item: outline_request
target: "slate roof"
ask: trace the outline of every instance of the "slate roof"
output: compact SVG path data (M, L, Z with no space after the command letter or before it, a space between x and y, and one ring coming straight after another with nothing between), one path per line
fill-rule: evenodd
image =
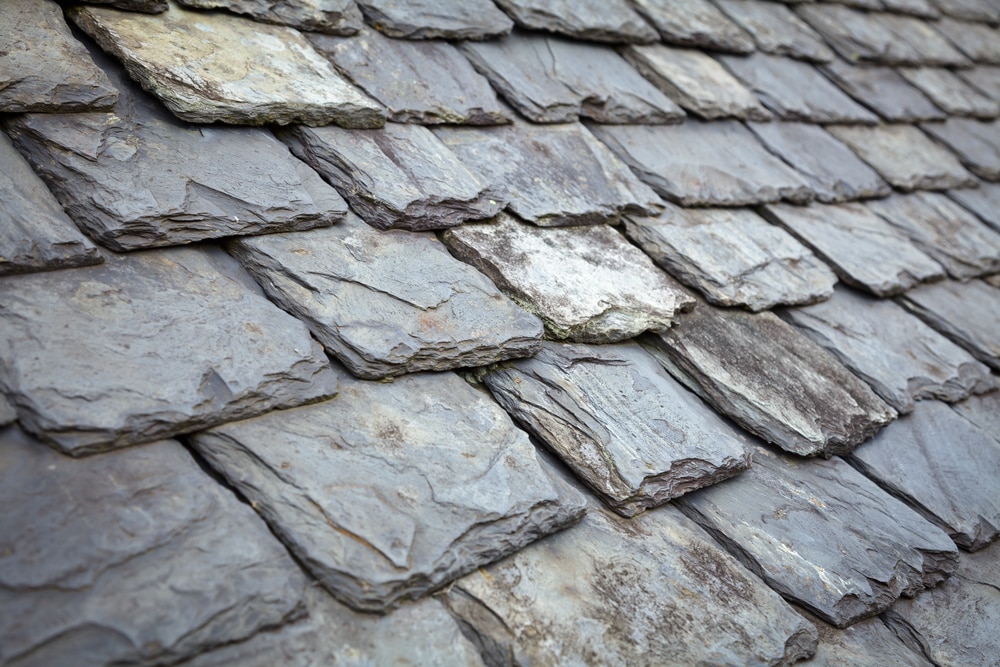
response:
M53 0L0 0L0 507L0 665L566 665L815 664L1000 665L1000 119L1000 7L995 0L788 0L116 0L58 4Z

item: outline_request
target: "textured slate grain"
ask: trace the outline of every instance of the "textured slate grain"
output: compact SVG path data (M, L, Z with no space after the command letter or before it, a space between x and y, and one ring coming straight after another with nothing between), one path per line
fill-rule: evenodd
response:
M1000 184L981 182L977 188L972 188L951 190L946 193L949 197L973 213L995 231L1000 232Z
M914 290L903 299L902 303L932 327L972 353L975 357L995 370L1000 370L1000 289L980 281L974 280L964 284L948 281L925 286L918 290Z
M413 39L448 39L453 40L476 39L487 39L509 33L514 23L489 0L408 0L404 3L397 0L356 0L368 24L390 37Z
M646 43L658 41L658 34L632 7L626 0L496 0L497 4L523 28L562 34L581 40L617 43Z
M976 426L982 431L990 435L996 440L1000 441L1000 392L993 392L983 395L973 396L964 401L951 406L958 414Z
M82 666L171 663L212 647L242 639L263 627L277 625L300 615L305 578L290 556L249 507L204 474L188 452L176 441L165 441L76 461L62 456L13 427L0 430L0 497L7 510L0 518L0 665Z
M968 21L982 21L995 24L1000 22L1000 10L989 0L932 0L935 6L945 15Z
M825 622L814 615L797 608L802 615L818 629L819 641L816 652L808 664L812 667L839 667L850 664L861 665L870 663L874 660L902 667L933 667L933 663L929 662L919 651L915 651L897 638L880 617L859 621L843 629L839 629Z
M951 118L942 124L923 124L922 129L954 152L968 169L981 178L993 181L1000 181L1000 125L997 121L985 122L964 118Z
M524 547L533 540L574 523L584 511L584 501L578 492L562 490L542 467L526 434L516 428L500 407L455 374L411 374L386 384L343 378L335 400L222 426L193 436L195 447L219 473L249 498L271 527L306 567L338 599L359 611L385 611L405 598L419 598L459 576Z
M179 4L193 8L206 9L225 9L267 23L290 26L301 30L340 35L356 34L363 24L361 13L353 0L178 0Z
M310 338L305 325L277 309L265 299L232 259L216 249L181 248L107 257L104 264L62 272L7 277L0 282L0 389L17 408L22 426L66 453L79 454L152 440L277 408L317 400L336 393L336 379L321 348Z
M706 0L634 0L635 7L656 29L665 43L735 53L751 53L754 49L754 41L751 37L723 14L717 7Z
M100 4L125 10L148 13L159 13L167 11L169 5L167 0L91 0L91 4Z
M941 13L931 0L881 0L881 4L887 10L929 19L941 19Z
M957 73L962 79L995 101L1000 101L1000 66L983 66L981 65L968 70L963 70Z
M779 3L754 0L715 0L714 4L742 28L748 32L753 38L758 50L764 53L786 56L817 62L828 62L834 59L834 54L819 35L803 21L788 7Z
M994 118L1000 114L1000 104L990 99L962 80L953 72L945 68L937 67L922 67L920 68L900 68L898 72L913 85L924 93L935 104L950 115L971 116L982 118Z
M822 71L833 81L856 100L878 114L884 120L890 122L912 122L928 120L942 120L948 115L930 101L924 94L910 84L893 68L885 67L852 65L840 59L823 66Z
M17 418L16 412L11 404L0 394L0 426L4 426L15 422Z
M958 20L946 17L934 24L935 28L941 33L958 49L973 61L981 63L1000 64L1000 33L997 28L978 23Z

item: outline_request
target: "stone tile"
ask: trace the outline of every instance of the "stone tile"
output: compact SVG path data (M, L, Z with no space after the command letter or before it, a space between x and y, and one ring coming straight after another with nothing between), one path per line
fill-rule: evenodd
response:
M491 370L484 377L485 384L513 418L566 463L608 506L623 516L632 516L694 490L731 478L751 465L742 434L674 380L636 343L599 346L546 343L535 357Z
M1000 122L995 121L987 122L963 118L950 118L947 122L940 124L923 124L922 129L952 150L967 168L981 178L994 181L1000 181Z
M5 426L8 424L14 423L17 419L16 412L11 404L0 394L0 426Z
M996 440L1000 441L1000 392L994 392L983 395L973 396L966 400L951 406L956 412L983 431L991 436Z
M995 24L1000 21L1000 10L989 0L931 0L941 11L944 15L968 21L982 21Z
M465 167L454 153L424 126L389 123L383 128L371 130L347 130L331 126L316 128L297 126L281 131L279 135L299 158L309 164L345 196L355 211L371 225L379 229L400 228L414 230L440 229L460 224L469 219L482 219L494 216L503 208L505 202L487 190L481 177Z
M837 457L823 461L806 461L758 447L751 469L735 479L680 498L681 509L713 534L750 569L782 595L840 629L888 609L901 596L911 596L948 578L958 566L959 553L946 534Z
M839 629L796 607L797 611L816 627L819 633L819 641L815 655L809 660L810 667L840 667L844 665L860 665L871 664L873 660L902 667L934 667L919 651L915 651L899 640L880 617L859 621L843 629Z
M875 127L853 126L833 126L828 129L834 136L845 143L895 187L904 191L923 189L943 189L974 186L975 181L951 152L931 140L916 127L902 124L894 124Z
M453 258L433 235L400 231L379 233L352 215L343 225L307 233L279 234L235 239L226 246L244 265L274 302L307 324L315 337L356 376L373 379L419 371L488 365L511 357L529 356L538 350L543 331L540 321L511 302L479 271Z
M823 67L822 71L852 97L875 112L885 121L906 123L928 120L941 120L947 117L946 113L933 104L925 95L906 81L894 68L873 66L855 66L838 59Z
M939 107L951 115L973 116L983 118L993 118L1000 114L1000 104L991 100L963 81L948 69L923 67L921 68L900 68L898 72L912 84L923 92Z
M951 190L946 193L950 198L972 212L995 231L1000 232L1000 184L981 182L977 188L971 188Z
M337 381L320 346L309 337L306 326L267 302L233 259L213 248L178 248L113 257L108 255L105 264L65 272L10 276L0 281L0 329L0 389L17 408L22 426L61 450L76 455L147 441L334 395Z
M886 10L912 15L925 18L938 19L941 17L941 13L933 3L929 0L879 0Z
M92 61L85 47L73 37L63 17L60 6L50 0L8 0L0 17L0 113L36 112L61 112L106 109L115 103L118 92L102 71Z
M802 308L788 309L780 314L813 340L827 349L842 363L872 387L876 393L901 414L913 412L916 401L934 398L952 402L967 398L972 392L979 393L996 389L996 384L986 366L978 362L966 352L891 301L876 299L842 287L829 301Z
M349 35L357 33L362 26L362 16L354 0L281 0L277 2L272 0L177 0L179 4L193 8L208 9L225 9L265 23L290 26L301 30L340 35Z
M774 116L764 109L753 94L714 59L705 53L695 49L676 48L658 44L647 46L629 47L623 52L626 58L648 79L684 109L702 118L711 119L730 117L758 120L769 120Z
M308 35L309 42L358 87L386 107L389 119L396 122L430 124L445 123L487 125L510 122L510 114L501 104L487 80L478 73L454 46L441 40L418 41L389 38L372 29L363 29L357 36L347 38L316 34Z
M167 11L169 4L167 0L90 0L90 4L101 4L125 10L148 13L158 13Z
M934 24L935 28L944 35L957 48L972 60L981 63L1000 64L1000 32L997 28L977 23L962 21L946 17Z
M751 210L715 208L683 209L668 204L667 210L658 218L627 217L625 225L627 235L661 266L682 282L699 290L708 301L719 306L741 306L756 312L781 304L797 305L820 301L832 295L836 277L830 269L782 228L768 223Z
M718 410L752 433L791 452L805 456L828 456L846 452L872 436L897 414L876 396L869 387L843 367L831 354L770 312L753 314L738 310L723 310L701 303L692 312L681 317L673 328L656 336L647 337L646 342L657 358L673 375Z
M1000 370L1000 290L981 281L973 281L963 284L951 281L925 286L906 295L902 303L927 323L972 353L975 357L995 370Z
M754 39L731 21L714 5L707 0L634 0L635 7L656 29L665 43L735 53L751 53L754 49Z
M396 0L356 0L369 25L388 36L411 39L444 39L455 40L492 38L509 33L514 23L489 0L409 0L403 3Z
M891 194L892 188L873 170L844 145L819 126L794 122L775 122L771 123L751 123L747 125L766 148L789 164L808 181L816 199L821 202L830 203L863 198L882 197Z
M592 41L618 43L646 43L658 41L658 34L632 7L626 0L495 0L497 4L513 18L523 28L567 35L577 39Z
M453 254L479 269L517 303L540 317L550 338L588 343L610 343L632 338L645 331L664 329L670 326L676 314L693 306L693 299L620 234L608 225L561 229L541 229L519 222L511 216L501 215L492 224L468 224L445 231L443 238Z
M775 202L781 199L805 204L813 194L803 177L767 151L746 127L735 121L700 122L689 121L677 126L592 126L593 132L633 168L639 177L665 198L685 206L736 206Z
M995 101L1000 101L1000 67L996 66L978 66L972 69L961 71L957 73L962 79Z
M788 58L763 54L755 54L749 57L721 56L720 61L750 88L765 106L779 118L816 123L835 123L839 122L873 124L877 123L879 118L852 100L818 71L814 65Z
M385 116L379 106L339 76L329 63L311 47L304 37L292 28L268 25L227 14L198 12L172 5L170 11L157 17L97 7L71 8L69 16L104 49L123 62L133 78L155 94L176 116L191 122L205 123L218 122L251 125L301 123L312 125L336 124L357 129L383 126Z
M481 175L500 201L507 201L507 209L518 216L540 226L600 224L615 221L624 213L656 215L663 203L650 188L639 180L620 159L580 124L551 125L541 127L518 122L514 126L487 128L436 128L435 133L459 158L466 166Z
M358 611L386 611L402 599L419 598L466 573L520 549L536 539L574 523L584 512L584 499L578 492L558 486L539 462L528 436L513 425L506 413L485 394L453 374L409 374L389 384L342 378L340 394L334 400L218 427L192 436L197 451L249 500L302 563L336 597Z
M915 193L910 195L897 195L887 199L867 202L868 208L911 239L918 248L943 266L951 277L963 280L993 273L1000 272L1000 235L984 225L973 215L941 193Z
M756 0L715 0L714 4L753 37L758 50L764 53L793 57L816 62L830 62L834 57L833 53L820 36L785 5L773 2L764 2Z
M3 572L0 590L0 662L6 665L53 665L170 664L207 649L245 638L263 627L278 625L301 614L305 576L257 516L228 490L212 481L178 442L164 441L76 461L60 455L12 427L0 430L0 503L13 510L0 515L0 568Z

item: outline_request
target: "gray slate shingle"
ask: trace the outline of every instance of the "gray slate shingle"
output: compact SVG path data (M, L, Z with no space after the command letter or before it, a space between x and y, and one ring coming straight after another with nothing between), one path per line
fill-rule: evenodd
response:
M176 0L180 5L202 9L224 9L247 16L262 22L289 26L306 31L313 31L328 34L349 35L357 33L362 26L362 16L354 0Z
M816 62L828 62L834 58L834 54L819 35L803 21L789 8L779 3L754 0L713 0L715 4L730 18L751 35L760 51L766 53L793 57Z
M921 92L905 80L894 68L875 66L851 65L840 58L822 67L822 71L852 97L878 114L886 122L911 122L929 120L944 120L948 115L935 105Z
M931 326L970 352L981 361L995 370L1000 372L1000 289L981 281L975 280L964 284L948 281L922 287L913 291L901 300L904 305Z
M718 8L707 0L634 0L635 8L656 28L664 42L675 45L709 49L735 53L750 53L755 49L752 37L727 18Z
M899 68L897 71L912 84L926 94L929 99L950 115L971 116L982 118L994 118L1000 114L1000 103L991 100L966 83L953 72L944 68L921 67L923 68Z
M963 118L951 118L942 124L922 124L922 129L954 152L968 169L981 178L993 181L1000 181L1000 122L995 121L987 122Z
M569 36L582 40L618 43L646 43L656 41L658 36L655 30L635 11L627 0L495 0L497 5L509 14L523 28L550 32Z
M472 39L478 40L491 38L510 33L514 23L489 0L409 0L402 2L395 0L356 0L368 24L375 29L391 37L411 39L447 39L451 40Z

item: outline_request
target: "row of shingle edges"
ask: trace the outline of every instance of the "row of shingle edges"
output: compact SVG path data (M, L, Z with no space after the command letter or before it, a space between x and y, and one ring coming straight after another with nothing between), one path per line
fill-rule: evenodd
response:
M24 428L66 453L84 454L191 432L190 445L250 501L309 572L354 609L384 611L405 598L418 598L579 518L585 500L490 400L454 375L417 372L486 365L479 378L519 424L558 455L620 517L596 508L577 527L453 585L444 599L488 658L544 659L554 637L566 638L565 654L596 650L567 619L611 623L598 646L604 656L671 655L733 663L791 661L813 651L816 631L672 509L636 513L744 472L732 481L679 499L679 505L776 591L838 626L859 622L954 572L959 546L980 549L997 535L997 394L967 398L994 386L985 363L997 369L997 290L979 279L1000 269L996 214L997 140L992 125L957 114L996 115L989 66L932 70L952 85L962 75L993 103L952 110L897 65L967 66L980 55L942 55L922 36L915 56L900 56L900 26L879 44L880 24L930 27L905 16L829 5L719 4L729 14L776 11L793 23L744 20L754 40L715 13L686 44L755 55L712 57L660 44L613 49L520 30L503 39L460 44L393 40L369 29L351 37L324 37L176 7L154 18L90 8L73 10L72 18L178 116L249 124L303 122L277 132L302 162L265 129L188 126L131 85L119 66L71 38L54 4L10 3L21 46L46 43L59 75L56 104L6 121L19 153L4 142L15 239L61 229L28 271L105 260L99 267L2 279L3 386ZM13 566L1 599L10 610L8 662L52 662L88 648L100 660L171 661L297 617L303 606L303 576L261 526L208 532L204 526L250 525L249 512L203 480L190 454L165 441L75 461L43 449L14 427L5 433L9 503L47 502L54 491L123 509L103 534L49 503L43 531L9 516ZM207 596L199 615L160 625L117 608L113 601L160 580L170 562L191 564L175 588ZM307 594L310 618L287 626L300 650L325 650L321 622L371 626L316 592ZM805 306L769 313L719 309L703 302L665 333L626 343L646 330L663 330L696 300L604 222L625 217L625 233L664 268L718 306ZM894 625L939 653L927 615L964 600L958 593L921 610L920 600L892 607ZM409 628L436 627L430 643L456 640L439 606L404 607ZM790 452L834 457L805 463L755 444L680 386L675 377L745 429ZM62 207L96 241L119 252L241 235L224 243L114 255L68 233ZM810 24L841 54L880 61L869 69L830 60L825 79L813 64L774 53L824 61L833 57ZM843 13L864 23L839 40L816 15ZM995 561L962 557L967 568L969 581L996 580ZM358 380L331 367L310 333L358 378L401 377L389 385ZM262 633L221 660L245 661L274 639ZM665 13L638 3L664 40L677 43ZM920 115L892 116L897 97L923 100ZM187 603L173 590L145 603L169 611ZM664 639L642 631L644 617L681 630ZM234 43L258 49L249 87L238 87L249 59ZM66 63L88 64L98 63L67 88ZM885 652L884 628L866 622L862 633ZM948 127L979 128L983 140L957 140ZM593 13L574 36L601 39ZM684 2L683 23L714 7ZM464 26L490 13L454 9ZM450 252L483 271L459 263L427 229L441 229ZM53 113L114 103L108 113ZM627 648L620 637L637 633L647 645ZM316 48L370 98L340 79ZM906 122L945 118L922 132ZM388 34L390 18L364 13ZM19 157L27 156L57 200ZM840 94L836 80L871 112ZM49 620L53 608L82 610ZM945 453L923 443L956 442ZM633 548L627 567L612 556Z

